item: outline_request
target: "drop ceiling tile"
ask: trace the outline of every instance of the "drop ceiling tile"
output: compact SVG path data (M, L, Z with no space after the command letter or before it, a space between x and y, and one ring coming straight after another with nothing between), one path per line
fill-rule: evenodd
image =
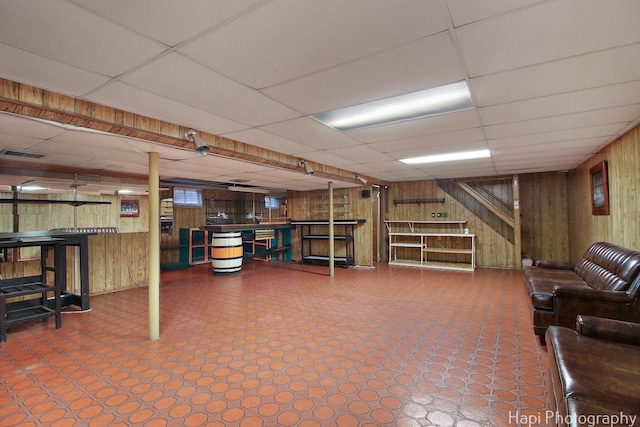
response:
M256 4L260 0L182 0L178 2L167 0L137 0L133 2L126 0L110 0L106 2L102 0L69 0L75 4L138 33L157 40L169 46L174 46L183 41L193 37L209 28L219 25L247 8Z
M488 167L484 168L471 169L465 168L461 170L450 169L446 171L441 171L436 174L435 175L434 179L443 179L466 178L492 176L497 174L496 167Z
M186 127L190 127L202 132L217 134L236 131L247 128L248 126L206 111L146 91L121 82L115 81L91 93L88 98L95 102L130 112L176 124Z
M309 151L309 146L304 145L261 130L256 128L251 128L242 131L229 133L221 136L238 141L268 149L282 153L293 155L300 153Z
M555 142L578 140L582 140L588 138L599 138L606 140L610 137L617 134L622 129L619 124L604 125L587 127L542 133L525 135L499 139L492 139L488 141L489 148L514 147L526 146L538 144L545 144Z
M370 162L368 165L371 167L383 172L390 172L395 173L414 169L412 166L402 163L397 160L387 160L389 161L375 162ZM377 172L375 176L378 176Z
M236 80L258 89L273 85L362 57L445 30L446 26L439 3L419 0L398 0L391 2L384 0L353 0L293 1L279 0L270 3L181 48L184 53Z
M357 160L352 159L348 159L343 157L332 154L326 151L310 151L312 152L300 153L300 158L327 165L338 167L345 167L348 165L354 164Z
M147 164L148 156L144 153L139 153L132 150L125 150L122 145L119 149L114 149L113 146L107 145L100 146L85 144L80 138L77 143L67 141L63 142L55 140L46 141L35 147L35 151L53 154L57 156L64 155L75 159L78 161L82 160L99 159L106 161L118 161L126 158L132 163L138 163Z
M376 176L379 180L389 182L393 182L404 181L408 179L404 176L400 176L397 174L386 172L381 172L376 175ZM415 177L416 181L418 179L428 179L426 178L422 178L425 176L422 174L420 174L420 178Z
M454 26L457 27L494 16L498 15L540 2L542 0L487 0L480 2L473 0L448 0L446 1Z
M436 147L446 146L452 144L457 144L484 140L484 136L480 127L457 131L426 135L416 137L369 144L370 147L385 153L398 152L408 150L418 150L423 149L427 150Z
M633 104L624 106L555 116L488 126L484 128L486 134L489 139L497 139L522 135L555 131L606 124L619 123L621 127L634 120L640 116L640 104Z
M48 139L53 138L65 132L65 129L30 118L9 113L0 112L0 135L19 136L25 136L38 139Z
M285 120L300 116L300 114L272 100L265 96L216 73L177 54L169 54L157 59L121 79L131 85L155 94L219 116L224 118L248 125L257 126L276 121Z
M342 133L322 124L316 120L306 117L295 119L269 125L263 126L260 129L272 134L294 141L317 150L350 146L359 145L359 142Z
M43 143L43 139L33 138L28 136L16 135L5 135L0 133L0 150L9 149L41 154L47 154L38 152L37 147ZM20 161L21 157L14 157L1 154L0 158L7 161L12 160Z
M479 77L471 80L471 87L476 101L479 106L485 106L510 102L549 95L569 92L614 84L640 80L640 43L587 54L555 61Z
M396 140L441 133L472 128L480 126L477 114L474 110L467 110L465 111L428 117L420 119L409 120L392 124L372 127L346 132L346 134L360 141L367 143Z
M535 155L536 161L543 159L552 159L562 157L583 156L587 156L591 155L598 150L597 145L590 146L596 141L592 140L580 141L590 145L583 145L576 147L574 143L569 145L561 144L542 144L525 147L511 148L503 148L491 150L494 161L502 163L506 161L525 158L531 155Z
M564 1L545 2L538 5L470 24L456 29L462 52L471 77L483 75L577 55L618 46L640 42L640 28L637 24L637 18L640 14L640 2L626 1L617 7L611 7L609 3L598 0L562 0Z
M389 160L391 159L391 157L367 145L363 144L363 145L354 146L332 149L326 150L327 153L346 159L350 159L354 163L365 163Z
M482 122L486 125L492 125L561 115L615 107L636 104L640 98L640 81L636 81L620 84L555 95L480 108L479 111Z
M78 68L112 77L118 76L129 69L143 63L164 50L163 46L125 29L84 9L65 1L55 0L34 0L25 2L21 1L3 2L0 12L3 21L0 27L0 42Z
M462 80L465 76L448 33L444 32L388 50L290 81L262 90L266 94L292 108L307 114L313 114L416 91L440 86Z
M6 79L27 84L38 87L44 87L56 92L72 96L79 96L107 82L108 78L102 75L86 71L34 54L0 43L0 76Z

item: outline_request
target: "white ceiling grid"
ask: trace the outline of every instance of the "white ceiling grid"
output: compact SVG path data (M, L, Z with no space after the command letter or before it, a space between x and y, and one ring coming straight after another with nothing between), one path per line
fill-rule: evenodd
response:
M457 178L572 169L640 121L640 2L633 0L394 0L135 0L38 0L22 1L0 0L0 77L35 86L369 176L381 181ZM245 178L250 185L297 190L326 188L328 179L212 156L197 158L192 151L128 138L68 130L1 113L0 118L0 147L43 153L45 157L30 162L146 174L149 151L160 151L162 178L224 182ZM467 79L476 109L347 132L333 130L308 117L312 114L454 82ZM398 160L406 157L490 148L492 158L436 165L404 165ZM336 186L357 186L357 182L336 182Z

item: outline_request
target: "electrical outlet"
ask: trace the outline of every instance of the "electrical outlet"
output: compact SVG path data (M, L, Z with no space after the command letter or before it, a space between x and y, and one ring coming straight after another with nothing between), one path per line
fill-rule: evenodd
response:
M443 217L447 217L447 212L444 212L440 213L440 216Z

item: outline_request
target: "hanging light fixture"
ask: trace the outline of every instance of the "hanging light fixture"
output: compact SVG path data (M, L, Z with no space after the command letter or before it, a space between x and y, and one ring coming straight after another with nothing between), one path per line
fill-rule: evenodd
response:
M195 144L195 151L198 156L203 156L209 154L210 148L206 142L205 142L198 136L196 131L190 128L185 134L185 139Z
M354 179L358 180L362 185L366 185L368 181L364 178L356 174L353 175Z
M299 167L303 168L305 172L305 175L309 176L313 174L314 174L315 171L313 169L304 159L300 159L302 160L299 160Z

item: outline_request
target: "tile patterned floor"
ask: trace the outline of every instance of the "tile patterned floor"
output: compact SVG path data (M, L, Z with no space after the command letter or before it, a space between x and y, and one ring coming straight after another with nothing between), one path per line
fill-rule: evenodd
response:
M141 288L91 297L92 312L64 314L62 329L56 330L53 322L24 324L11 328L6 343L0 345L0 426L370 426L516 426L512 414L537 414L547 409L549 400L546 349L538 344L532 330L530 314L519 272L481 269L471 274L379 265L374 269L336 269L334 279L327 276L327 267L288 264L247 262L239 275L213 276L209 265L163 274L161 290L161 338L155 342L148 340L147 288Z

